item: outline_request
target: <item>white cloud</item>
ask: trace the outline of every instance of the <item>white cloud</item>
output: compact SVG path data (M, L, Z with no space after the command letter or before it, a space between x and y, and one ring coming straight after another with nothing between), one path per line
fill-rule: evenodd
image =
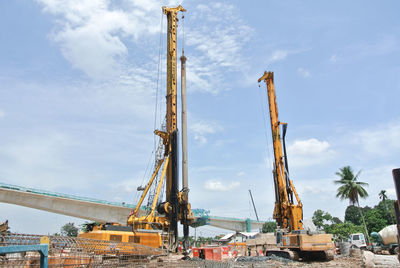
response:
M389 198L396 198L395 193L393 180L392 173L392 169L397 167L397 164L392 164L388 163L384 165L376 165L364 166L360 168L354 168L355 173L361 170L361 172L359 177L359 181L366 182L370 185L365 187L370 197L362 201L364 205L365 204L372 206L376 205L379 201L379 192L382 190L386 190Z
M215 122L210 121L200 120L190 125L190 129L194 134L194 139L202 144L208 143L207 142L207 135L214 134L223 130L223 127Z
M276 50L271 54L270 58L270 62L280 61L286 59L286 58L289 54L290 52L286 50Z
M328 142L326 141L320 141L314 138L310 138L312 139L304 140L297 140L291 145L290 145L288 149L289 149L291 153L296 154L307 156L311 156L317 154L319 154L327 150L330 146Z
M234 5L219 2L215 2L209 6L201 4L196 7L192 12L190 16L192 21L197 21L192 25L188 25L185 31L187 36L186 41L187 45L194 49L192 58L188 58L187 80L192 84L192 90L216 94L221 91L229 89L225 81L227 72L232 72L239 71L246 67L246 60L243 56L247 43L253 34L253 30L242 20L238 10Z
M159 32L160 8L163 5L157 1L147 1L146 4L140 1L121 2L119 6L113 5L110 1L106 0L93 1L89 0L81 1L76 0L70 1L37 0L43 7L43 11L57 16L58 27L54 31L52 39L60 45L62 53L67 60L76 68L80 69L90 77L98 79L118 75L124 70L124 59L129 51L123 39L137 40L143 36Z
M145 186L146 183L148 178L144 178L144 179L141 184L140 179L129 179L116 182L109 186L113 189L113 190L116 195L123 193L127 193L129 194L136 193L139 186Z
M5 112L4 111L0 109L0 118L4 118L5 116Z
M331 56L329 60L331 63L336 63L337 61L337 55L335 54Z
M297 71L302 77L306 78L310 77L311 73L310 75L310 71L304 68L299 67L297 70Z
M361 145L364 150L369 153L378 155L382 156L385 155L389 155L396 152L400 149L400 122L391 122L380 126L376 126L371 129L365 129L354 135L354 142Z
M312 179L314 180L307 179L307 181L297 181L297 179L294 183L296 187L296 189L301 196L318 195L323 195L334 196L336 189L333 183L334 178L330 178L328 179L317 179L319 180ZM326 198L327 196L323 197Z
M66 135L53 132L46 135L33 136L20 138L13 142L3 146L0 155L3 163L8 163L2 165L1 172L1 176L8 181L18 181L19 184L30 187L43 187L47 189L54 189L57 187L67 186L72 182L77 182L80 178L72 176L68 179L64 180L66 176L74 174L73 170L67 171L70 167L64 161L64 157L68 148L74 145L73 140Z
M277 49L271 52L266 61L267 63L272 64L272 63L285 60L289 55L297 54L306 51L303 49L291 50L281 49Z
M233 181L229 183L223 183L222 181L218 180L207 180L204 184L204 188L208 190L215 191L220 191L224 192L232 190L240 186L240 182L234 181Z
M140 0L113 2L106 0L93 1L89 0L77 1L35 0L42 5L45 12L55 15L58 23L51 36L52 40L59 44L63 55L72 65L94 79L107 80L111 78L126 80L121 77L128 77L132 84L140 84L137 73L142 72L155 74L157 46L156 35L160 30L161 6L167 4L167 6L176 5L175 1L164 2L159 0L144 1ZM223 90L230 90L225 79L227 71L235 72L247 67L243 53L247 43L250 39L253 31L241 18L239 10L234 5L218 2L214 2L212 6L201 4L190 10L190 17L185 26L188 61L187 78L191 85L190 90L216 94ZM143 62L151 62L150 66L145 66ZM166 27L165 16L163 16L164 24L164 32ZM183 28L181 20L178 31Z
M379 57L392 54L395 55L399 50L399 40L397 36L392 34L393 35L384 35L378 38L373 41L363 41L351 44L347 47L341 48L341 54L340 61L346 62L366 59L371 60L375 57ZM336 62L337 60L336 54L331 57L331 62Z
M128 200L134 204L138 203L143 191L139 191L137 190L139 186L144 187L148 182L150 176L143 175L144 172L137 172L135 176L132 178L120 180L116 180L108 186L109 191L114 201L124 201ZM148 194L144 202L145 203L147 202ZM129 199L125 198L129 195ZM156 185L152 185L153 188ZM152 187L150 191L153 191Z
M247 174L243 171L239 172L238 171L237 176L243 176Z
M324 162L330 159L334 156L334 151L330 149L330 144L326 141L321 141L315 138L311 138L306 140L297 140L292 144L288 146L288 157L290 161L289 165L298 166L307 166Z
M396 191L395 188L386 188L388 189L384 189L386 190L386 195L387 193L388 198L393 199L397 199L396 195Z

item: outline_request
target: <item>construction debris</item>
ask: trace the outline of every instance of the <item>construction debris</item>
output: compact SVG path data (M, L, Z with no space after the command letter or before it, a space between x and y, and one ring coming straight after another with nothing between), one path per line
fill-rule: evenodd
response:
M375 254L369 251L363 251L362 255L362 259L363 267L365 268L386 267L400 267L399 260L398 262L397 256L391 255L381 255Z
M292 260L280 257L273 255L269 256L242 256L237 258L236 261L237 262L265 262L271 260L278 261L283 263L286 264L290 262L294 262Z

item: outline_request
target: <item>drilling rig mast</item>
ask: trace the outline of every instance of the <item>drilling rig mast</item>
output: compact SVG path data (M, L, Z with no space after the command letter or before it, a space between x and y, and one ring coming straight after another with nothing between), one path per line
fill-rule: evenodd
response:
M187 176L183 181L183 189L179 192L178 147L177 106L177 42L178 12L183 12L187 11L180 5L178 7L172 8L163 7L163 12L167 17L168 24L167 37L167 74L166 107L166 131L155 130L155 134L162 138L164 147L164 158L159 162L154 171L150 180L146 186L140 199L136 207L128 219L128 224L133 226L134 232L143 229L156 229L164 231L168 238L164 246L171 251L176 251L178 244L178 221L182 222L184 229L184 249L188 249L188 229L189 225L194 219L188 200L188 195ZM162 169L160 178L150 212L146 215L142 216L138 215L139 209L157 175ZM162 185L164 181L165 176L166 200L163 202L158 202ZM186 88L186 82L181 84ZM185 124L186 120L181 120Z
M281 250L280 251L272 250L267 250L267 255L275 254L275 255L293 259L316 259L329 260L333 259L333 244L331 235L317 232L313 233L303 228L303 206L292 182L289 178L289 173L285 141L287 123L280 122L278 119L278 112L276 100L273 72L265 72L263 76L257 82L265 81L267 87L267 91L274 153L274 167L273 172L275 191L275 205L273 214L273 218L277 221L278 229L276 233L277 245ZM279 129L282 124L282 137ZM297 202L294 202L293 194Z

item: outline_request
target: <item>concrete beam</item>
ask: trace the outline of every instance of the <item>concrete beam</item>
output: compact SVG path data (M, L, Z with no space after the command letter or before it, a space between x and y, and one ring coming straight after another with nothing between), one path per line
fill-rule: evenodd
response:
M51 212L80 218L92 221L103 222L116 222L122 224L126 224L128 215L129 215L132 209L128 207L115 206L107 204L102 204L53 196L49 196L21 191L8 189L0 188L0 202L18 205Z
M255 221L249 221L250 225L250 230L247 226L247 224L246 220L231 219L227 218L214 217L210 216L209 219L209 225L212 226L238 232L244 232L253 230L262 228L263 223L265 222Z
M105 222L115 222L121 224L126 224L128 216L135 206L131 204L115 203L99 200L95 200L89 201L82 197L74 197L61 194L5 184L0 183L0 202L23 206L59 214L85 219L90 221ZM248 231L261 228L264 222L255 221L233 218L216 217L200 214L196 216L195 212L196 226L208 225L233 231ZM144 213L140 209L139 214Z

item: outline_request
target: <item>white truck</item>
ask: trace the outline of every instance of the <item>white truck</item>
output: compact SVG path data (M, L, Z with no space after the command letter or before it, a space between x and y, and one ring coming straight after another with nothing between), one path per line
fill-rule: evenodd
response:
M353 247L362 249L366 249L367 247L367 245L365 237L363 233L354 233L356 234L351 234L349 239L350 245L350 247Z

